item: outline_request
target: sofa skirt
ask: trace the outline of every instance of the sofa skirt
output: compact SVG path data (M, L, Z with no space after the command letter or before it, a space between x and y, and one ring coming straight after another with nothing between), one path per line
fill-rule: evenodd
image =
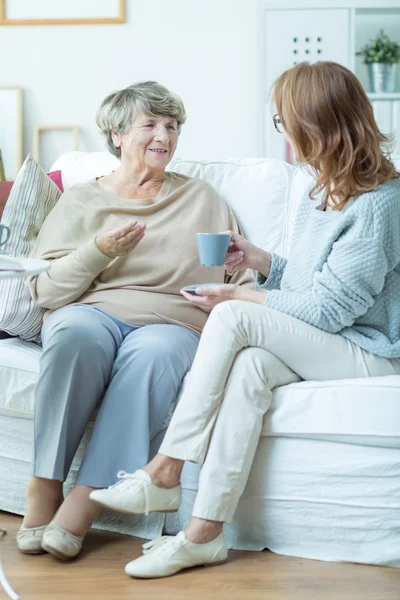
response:
M291 437L261 437L258 449L246 490L240 502L233 523L224 527L229 547L234 549L255 550L268 549L279 554L329 561L341 561L400 567L400 449ZM9 416L0 415L0 510L23 515L25 510L25 487L30 474L33 437L33 420ZM183 491L182 505L178 513L166 516L156 513L147 517L133 517L105 511L95 524L96 528L152 539L164 533L173 534L183 528L189 520L197 488L199 466L187 463L184 469L182 479ZM89 428L75 458L66 486L66 492L73 482L90 432ZM162 438L162 434L154 443L152 449L155 453Z

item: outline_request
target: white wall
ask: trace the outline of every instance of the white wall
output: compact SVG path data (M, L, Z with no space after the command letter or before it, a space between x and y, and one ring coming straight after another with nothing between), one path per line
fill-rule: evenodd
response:
M249 157L261 155L263 133L260 129L262 102L262 53L259 47L259 0L127 0L127 23L122 25L40 26L0 26L1 85L20 85L24 91L24 113L25 153L32 149L33 126L49 124L79 125L81 129L81 150L102 150L104 146L94 123L95 112L102 99L111 91L140 80L155 79L180 94L186 105L188 120L182 133L177 155L189 158L234 156ZM41 146L42 164L46 169L58 155L68 148L70 137L64 133L44 133Z

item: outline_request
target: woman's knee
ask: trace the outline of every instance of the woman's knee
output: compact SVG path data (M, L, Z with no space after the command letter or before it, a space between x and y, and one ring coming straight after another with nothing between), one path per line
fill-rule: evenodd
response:
M256 347L249 347L242 350L238 353L233 365L231 373L231 377L245 378L262 388L270 390L280 386L299 381L299 377L279 358L267 349Z
M219 330L223 331L227 328L232 330L236 330L238 323L242 322L243 317L251 303L237 300L228 300L220 303L213 308L207 321L206 326L207 332L211 329L214 333Z
M250 375L250 371L255 371L262 377L266 377L268 372L271 360L271 355L269 351L258 347L249 347L241 350L236 357L233 365L234 369L247 374Z
M64 352L70 347L84 351L92 351L103 346L108 338L110 337L105 326L101 318L101 314L91 313L87 311L71 310L75 307L69 307L70 310L62 312L62 308L59 314L53 313L46 324L43 337L43 347L61 348Z
M119 350L116 362L120 359L123 362L129 361L133 363L135 367L141 369L140 365L147 366L151 365L157 368L163 368L167 366L176 371L181 371L183 376L191 366L197 349L199 339L198 335L182 327L173 325L157 326L149 325L136 332L129 341L124 342Z

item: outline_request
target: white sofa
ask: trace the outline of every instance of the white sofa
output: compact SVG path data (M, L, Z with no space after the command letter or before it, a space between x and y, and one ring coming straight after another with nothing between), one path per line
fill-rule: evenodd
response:
M389 377L320 382L311 381L292 384L275 390L271 408L265 418L262 436L246 489L238 508L234 522L225 528L228 541L231 548L258 550L268 548L277 553L324 560L358 562L400 567L400 377ZM193 176L205 178L221 193L243 225L246 236L258 245L288 255L293 223L299 200L312 183L311 176L303 169L272 159L206 161L178 160L173 161L171 169ZM0 340L0 509L23 515L25 507L25 487L30 471L32 449L34 392L39 370L40 346L17 339ZM188 522L197 487L198 465L186 464L183 474L183 503L177 515L154 514L147 518L124 517L108 512L96 523L97 527L153 538L162 532L174 533ZM118 161L106 153L71 152L64 155L53 165L52 170L61 169L65 188L108 172L115 167ZM90 425L73 464L67 486L73 481L90 431ZM154 452L160 441L160 437L154 441Z

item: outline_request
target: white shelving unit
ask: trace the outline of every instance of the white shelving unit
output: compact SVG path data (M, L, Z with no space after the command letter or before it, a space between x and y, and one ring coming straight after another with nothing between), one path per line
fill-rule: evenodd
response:
M265 89L264 104L265 124L264 122L265 142L264 154L269 157L290 159L290 153L282 136L276 134L271 118L271 109L268 94L273 82L280 73L300 61L332 60L343 64L354 71L367 91L368 87L367 67L363 64L361 57L356 57L355 53L370 39L376 36L380 29L384 29L392 39L400 41L400 0L335 0L322 2L318 0L264 0L264 75ZM400 66L398 70L396 92L391 94L368 94L374 109L376 119L383 133L395 135L398 141L395 153L400 155Z
M396 101L400 100L400 92L396 92L392 93L368 93L368 97L369 97L371 101Z

